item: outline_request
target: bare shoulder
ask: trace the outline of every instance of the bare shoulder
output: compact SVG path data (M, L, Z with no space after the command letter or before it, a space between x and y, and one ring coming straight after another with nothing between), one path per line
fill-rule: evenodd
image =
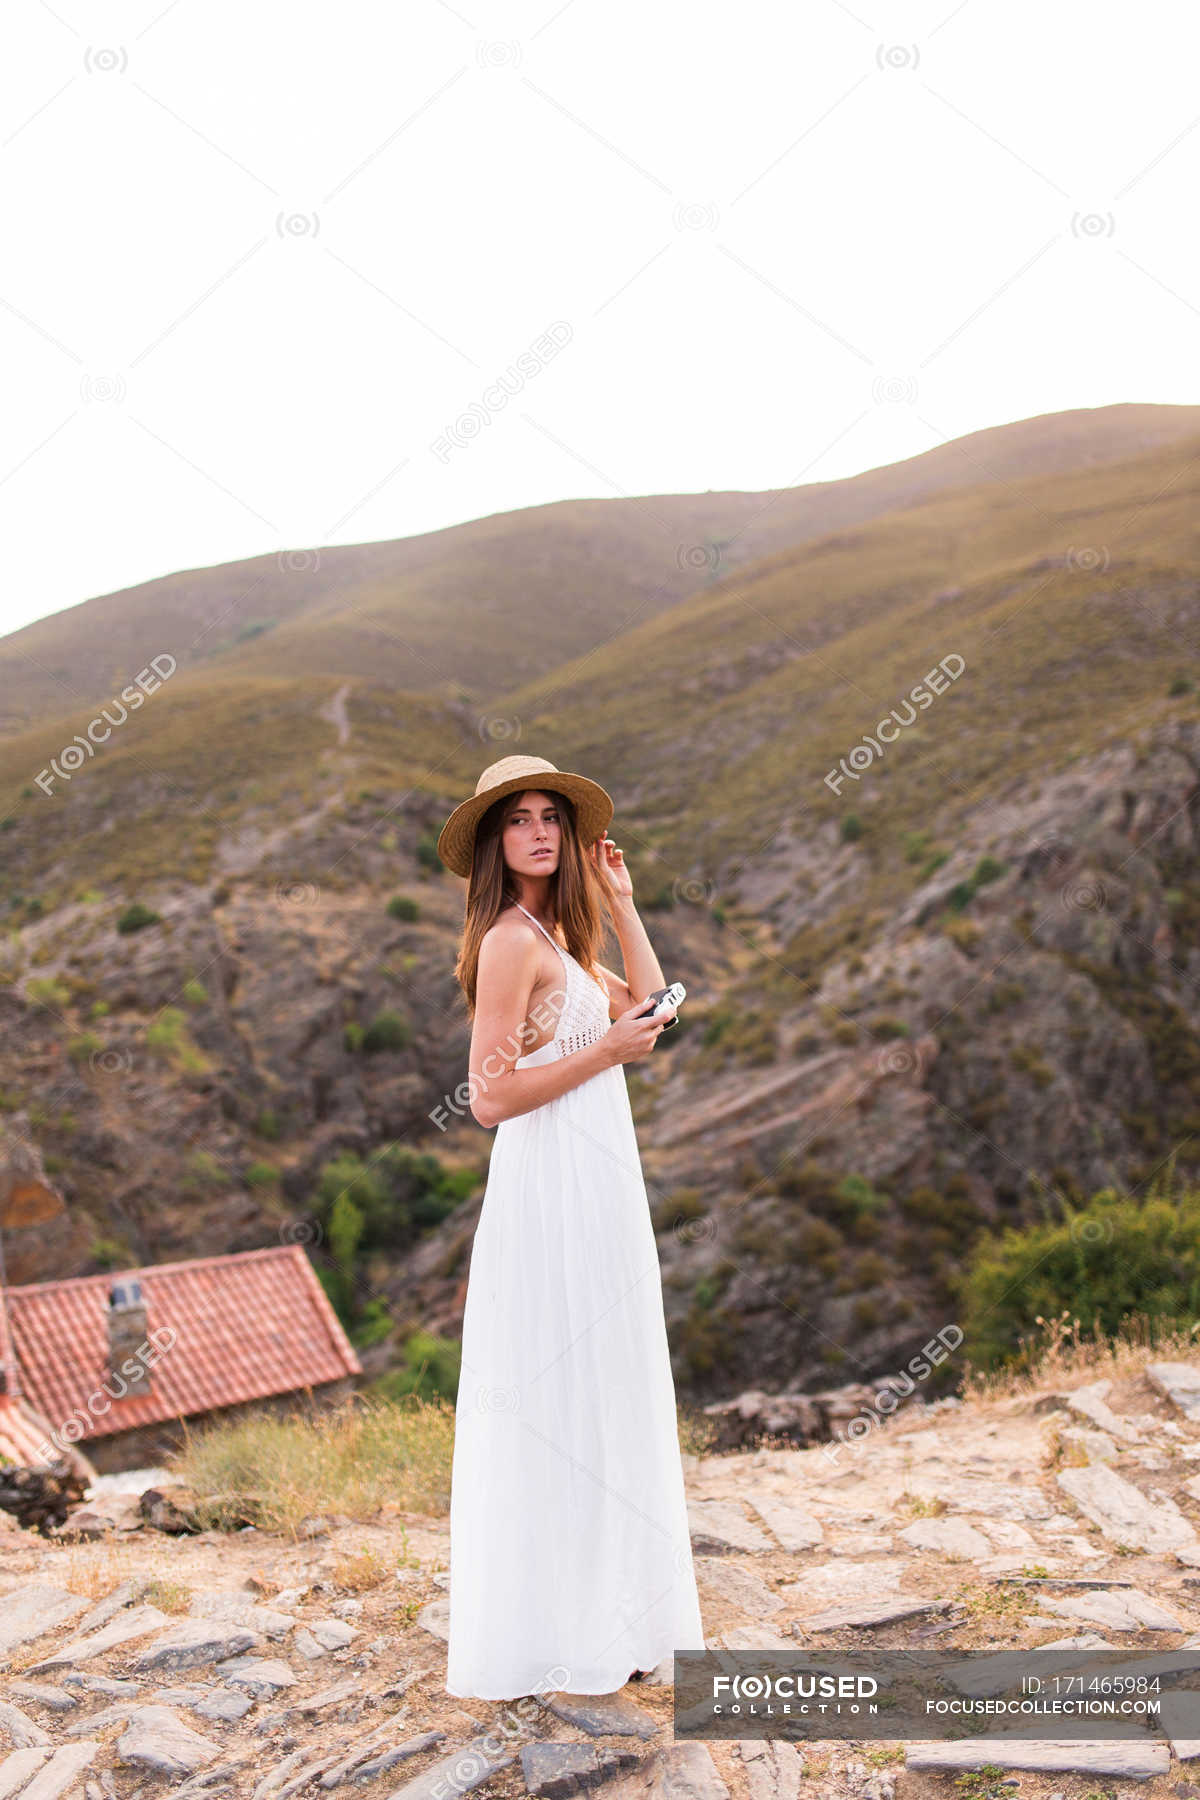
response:
M481 963L486 957L489 962L502 958L506 960L528 951L527 960L536 961L538 954L537 936L523 920L516 908L509 908L498 916L481 937L479 953Z

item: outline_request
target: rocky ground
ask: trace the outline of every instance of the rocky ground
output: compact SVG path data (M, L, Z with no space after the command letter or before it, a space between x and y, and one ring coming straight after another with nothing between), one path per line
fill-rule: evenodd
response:
M257 1530L172 1537L133 1522L133 1508L98 1496L92 1507L125 1523L92 1540L0 1529L0 1800L155 1800L162 1794L276 1800L343 1789L381 1800L437 1800L469 1790L507 1800L603 1788L609 1800L929 1800L955 1791L951 1771L1001 1765L976 1777L967 1800L1122 1800L1125 1792L1195 1797L1184 1763L1200 1749L1159 1732L1125 1743L1007 1747L977 1736L936 1744L675 1740L670 1662L613 1697L557 1694L506 1703L460 1701L444 1693L449 1522L386 1511L371 1522L314 1521L312 1537L286 1539ZM1103 1380L1063 1379L1008 1398L915 1405L856 1441L685 1458L696 1567L710 1649L914 1647L930 1642L950 1652L1063 1644L1128 1650L1131 1662L1200 1644L1200 1358L1191 1364L1148 1364Z

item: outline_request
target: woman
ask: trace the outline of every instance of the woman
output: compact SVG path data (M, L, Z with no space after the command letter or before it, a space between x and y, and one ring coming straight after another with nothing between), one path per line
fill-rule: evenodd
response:
M636 910L622 853L606 835L613 802L599 785L534 756L509 756L483 771L473 797L454 810L439 837L438 853L451 870L468 878L465 927L456 972L473 1019L468 1078L473 1117L496 1132L467 1284L452 1477L448 1694L502 1700L553 1690L582 1694L612 1693L677 1650L705 1649L689 1537L658 1257L622 1065L649 1057L666 1021L637 1017L664 977ZM596 962L606 908L622 948L625 980Z

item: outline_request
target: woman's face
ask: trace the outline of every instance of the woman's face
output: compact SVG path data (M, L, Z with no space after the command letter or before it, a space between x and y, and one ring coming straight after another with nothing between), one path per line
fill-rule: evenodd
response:
M558 804L552 795L534 790L519 794L501 832L505 864L515 872L531 876L547 875L557 869L561 845L561 825Z

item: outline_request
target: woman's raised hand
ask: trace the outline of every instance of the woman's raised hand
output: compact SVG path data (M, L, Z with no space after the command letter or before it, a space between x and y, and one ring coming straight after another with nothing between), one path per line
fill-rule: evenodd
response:
M609 897L632 898L632 879L624 864L623 851L605 834L587 849Z

